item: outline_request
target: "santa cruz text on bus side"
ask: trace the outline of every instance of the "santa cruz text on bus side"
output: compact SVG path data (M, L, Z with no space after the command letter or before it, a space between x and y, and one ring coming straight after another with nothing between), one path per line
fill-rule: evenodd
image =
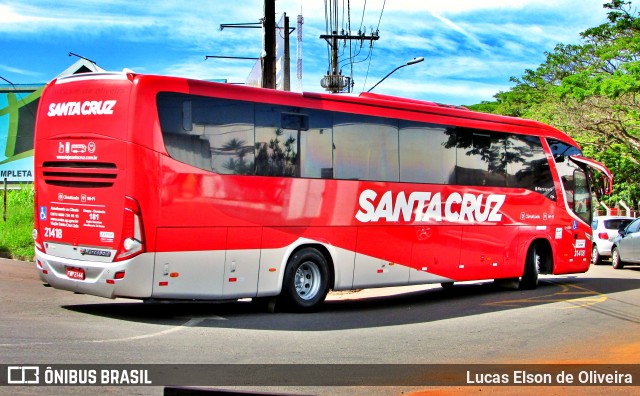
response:
M399 192L395 197L392 191L386 191L376 203L377 194L374 190L366 189L359 195L359 209L355 216L357 220L364 223L371 222L376 222L383 219L389 222L398 222L401 214L404 221L432 221L440 222L445 221L449 222L468 221L481 223L486 222L499 222L503 219L500 211L506 196L501 194L478 194L466 193L462 194L455 192L443 197L441 193L421 192L413 192L407 197L404 191ZM456 211L453 205L460 205L460 210Z

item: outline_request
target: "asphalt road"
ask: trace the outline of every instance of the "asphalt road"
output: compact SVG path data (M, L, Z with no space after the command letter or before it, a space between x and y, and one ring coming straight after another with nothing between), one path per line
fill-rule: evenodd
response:
M265 313L246 301L217 304L145 304L132 300L110 300L57 290L41 285L34 264L0 259L0 364L15 365L192 364L454 364L523 364L575 363L640 364L640 343L637 336L640 322L640 266L615 271L608 265L594 266L585 274L543 277L537 290L528 291L497 289L492 282L461 283L449 290L438 285L392 288L332 294L321 311L313 314ZM288 394L370 394L395 395L411 393L422 394L420 387L389 386L371 388L364 382L362 387L312 387L271 384L249 388L263 392L282 392ZM0 387L0 394L128 394L161 395L163 387L6 387ZM482 393L486 385L444 389L451 394ZM610 388L586 388L586 394L610 394ZM637 394L638 387L618 389L617 394Z

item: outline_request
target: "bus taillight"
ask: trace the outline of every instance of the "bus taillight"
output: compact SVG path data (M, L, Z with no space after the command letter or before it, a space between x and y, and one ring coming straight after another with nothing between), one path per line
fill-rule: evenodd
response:
M118 248L118 252L115 258L115 261L119 261L131 258L145 251L144 238L144 234L142 224L142 220L140 208L138 202L134 199L130 197L125 197L125 201L123 225L121 236L121 241Z
M39 231L40 227L40 219L46 218L46 208L38 207L38 200L37 191L34 191L34 228L32 232L32 236L34 241L35 248L40 251L45 252L45 248L43 242L42 235Z

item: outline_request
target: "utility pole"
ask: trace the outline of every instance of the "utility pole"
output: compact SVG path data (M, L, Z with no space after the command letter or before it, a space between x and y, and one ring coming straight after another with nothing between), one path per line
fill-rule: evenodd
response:
M262 87L265 88L276 89L276 74L275 55L276 51L275 8L275 0L264 0L264 10L263 29L264 55L262 58Z
M227 28L261 28L263 36L261 53L259 58L247 57L213 56L206 56L205 60L211 58L223 58L236 59L257 60L250 74L245 83L249 85L272 89L278 89L277 72L276 30L275 13L275 0L264 0L264 15L259 23L244 23L220 24L220 30ZM288 90L290 85L289 48L289 37L290 33L288 17L284 13L283 22L284 26L283 67L284 77L281 83L281 89Z

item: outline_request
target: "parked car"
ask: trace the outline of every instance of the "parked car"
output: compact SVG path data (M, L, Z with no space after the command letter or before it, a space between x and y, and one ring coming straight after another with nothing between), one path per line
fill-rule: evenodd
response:
M593 240L592 255L592 264L600 264L603 259L607 259L611 257L613 242L615 238L619 236L619 231L623 229L635 219L627 216L596 216L592 222L592 236Z
M622 269L625 264L640 264L640 219L636 219L626 226L613 241L612 252L612 264L614 269Z

